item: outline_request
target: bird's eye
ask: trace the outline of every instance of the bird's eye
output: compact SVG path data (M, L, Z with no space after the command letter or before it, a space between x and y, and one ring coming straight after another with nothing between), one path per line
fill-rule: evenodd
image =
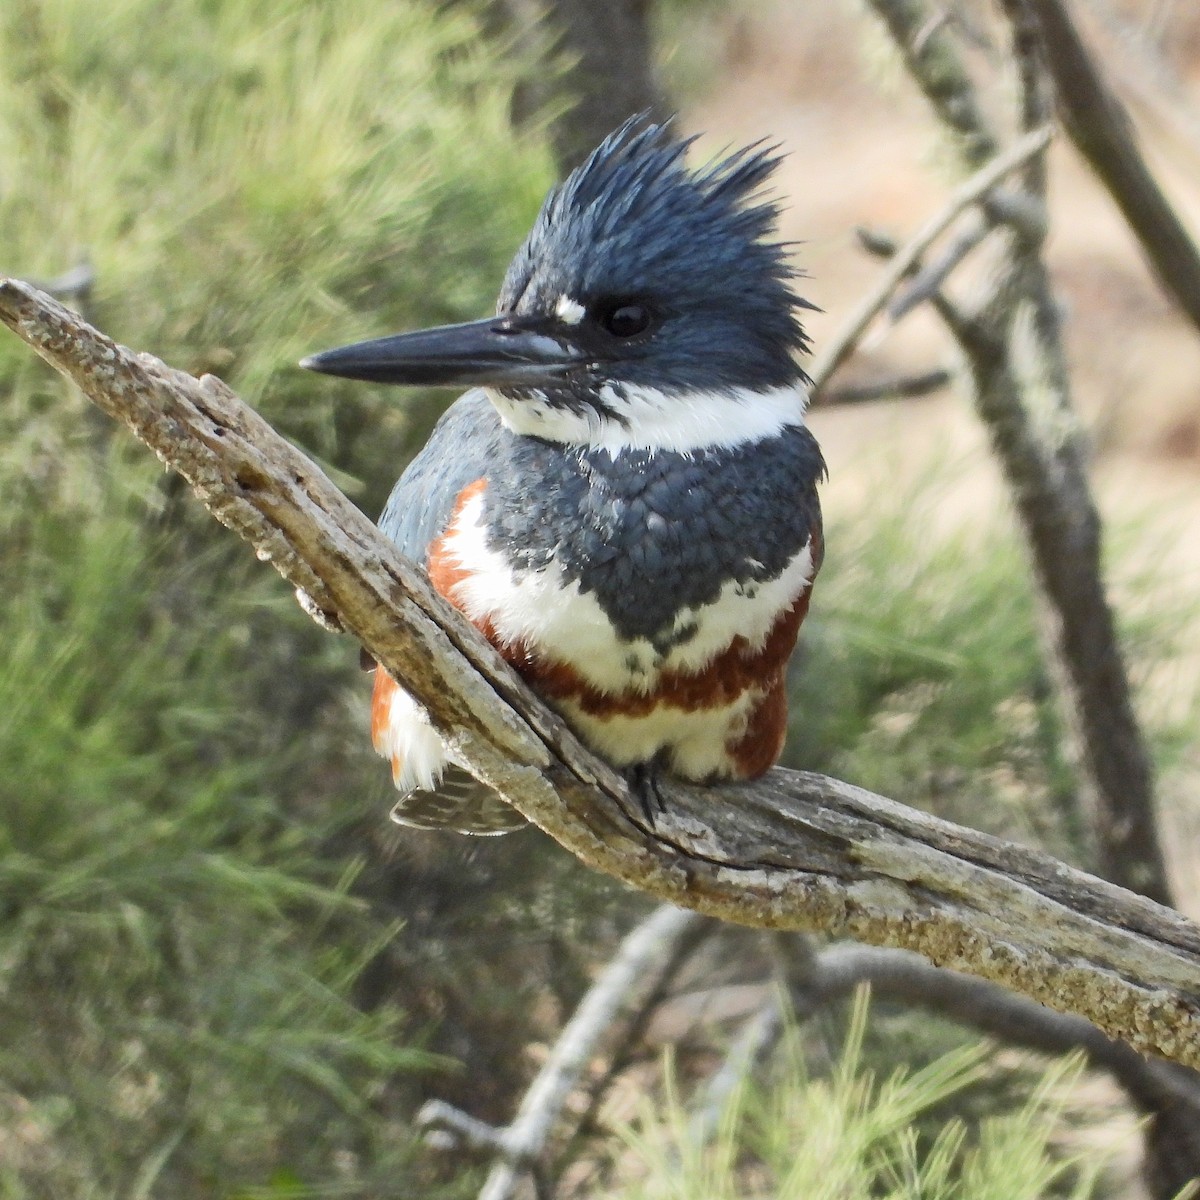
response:
M598 323L610 334L619 338L630 338L645 332L651 325L653 318L651 310L644 304L632 302L609 304L597 314Z

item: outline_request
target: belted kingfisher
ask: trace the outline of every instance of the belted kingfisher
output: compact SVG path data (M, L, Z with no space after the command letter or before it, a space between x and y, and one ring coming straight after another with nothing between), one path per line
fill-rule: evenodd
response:
M388 384L472 386L445 414L391 493L379 525L405 554L423 563L435 588L467 617L587 744L609 761L651 783L658 771L693 782L756 778L775 763L784 745L787 711L784 675L823 553L817 485L826 470L818 445L804 421L806 377L795 359L808 345L797 310L813 307L797 295L784 245L772 240L779 208L760 191L780 159L758 143L694 171L683 161L691 142L639 116L615 131L548 198L505 277L494 318L361 342L308 357L301 365L327 374ZM451 761L420 706L382 670L376 670L372 737L403 795L392 816L403 825L500 834L525 824L521 815Z

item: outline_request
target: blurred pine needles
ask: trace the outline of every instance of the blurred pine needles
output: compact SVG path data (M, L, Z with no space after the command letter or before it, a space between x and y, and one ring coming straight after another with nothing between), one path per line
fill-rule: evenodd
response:
M715 1138L702 1145L691 1140L687 1108L681 1101L669 1061L665 1096L645 1103L638 1121L620 1130L631 1158L624 1166L637 1179L601 1193L609 1200L840 1200L867 1196L890 1200L1084 1200L1091 1195L1101 1163L1062 1153L1055 1143L1070 1086L1079 1079L1080 1063L1070 1059L1049 1066L1025 1104L1009 1112L984 1118L973 1130L947 1112L957 1096L986 1076L987 1046L973 1042L945 1052L918 1069L899 1067L882 1078L863 1056L868 1007L865 988L854 1002L841 1051L827 1073L814 1078L807 1063L803 1040L794 1029L784 1041L775 1078L765 1084L744 1084L731 1096ZM931 1137L917 1132L941 1114Z
M395 935L395 914L372 911L352 894L359 855L330 851L330 839L368 806L382 820L384 783L345 696L363 685L349 648L313 631L278 581L192 508L179 487L14 342L0 344L0 1180L0 1197L214 1197L257 1188L288 1195L404 1194L414 1167L396 1081L451 1065L425 1050L391 994L364 1008L354 994L361 971ZM114 336L191 371L215 370L333 467L373 512L404 460L410 416L367 391L316 383L293 365L312 349L399 326L483 314L548 182L551 161L535 131L518 138L507 115L521 60L489 48L472 7L362 0L182 0L13 0L0 15L0 269L48 279L86 255L95 271L88 312Z

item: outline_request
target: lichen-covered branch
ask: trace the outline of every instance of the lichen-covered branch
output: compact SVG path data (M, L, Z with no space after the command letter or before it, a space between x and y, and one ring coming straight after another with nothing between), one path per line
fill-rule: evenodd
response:
M199 380L114 344L53 300L16 281L0 281L0 319L187 479L205 504L354 636L425 705L434 724L471 769L582 861L654 896L720 918L763 928L816 929L870 943L913 950L942 965L994 980L1055 1008L1084 1015L1112 1036L1191 1065L1200 1065L1200 928L1168 909L1030 850L951 824L828 777L778 769L754 784L709 788L668 783L662 788L666 811L650 826L622 776L587 751L484 641L313 464L211 376Z

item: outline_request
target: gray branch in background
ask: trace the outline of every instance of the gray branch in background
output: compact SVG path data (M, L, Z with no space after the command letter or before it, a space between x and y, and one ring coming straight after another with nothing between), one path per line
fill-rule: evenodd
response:
M769 1056L792 1015L803 1021L864 985L870 985L873 998L898 1001L933 1012L1010 1044L1049 1054L1083 1051L1090 1067L1108 1073L1138 1108L1152 1114L1182 1115L1200 1127L1200 1079L1195 1072L1143 1057L1122 1042L1107 1037L1092 1023L1073 1015L1057 1013L988 982L936 967L908 952L841 943L806 952L794 973L795 987L777 992L746 1022L719 1069L708 1079L694 1107L689 1133L700 1142L710 1139L731 1096L758 1064Z
M115 344L50 298L11 279L0 283L0 319L188 480L205 505L351 634L416 697L457 758L581 861L657 898L740 924L769 929L822 930L838 937L917 951L941 965L985 977L1058 1009L1076 1012L1140 1049L1200 1066L1200 928L1175 912L1032 850L953 824L826 776L777 769L751 784L706 788L662 781L663 811L649 827L624 778L588 751L475 630L313 464L212 376L199 380Z
M544 1066L524 1096L517 1116L502 1134L503 1157L493 1165L478 1200L510 1200L521 1174L544 1152L569 1097L589 1063L622 1014L629 1014L656 990L663 975L674 967L680 947L704 926L698 914L664 904L625 937L616 954L592 986L558 1038Z
M956 319L943 300L939 305L966 358L979 412L1011 490L1035 571L1053 673L1058 681L1082 786L1092 808L1098 859L1107 877L1170 904L1171 895L1157 833L1150 759L1133 710L1128 679L1100 570L1100 522L1087 480L1082 435L1070 401L1055 300L1041 258L1041 234L1026 221L1015 223L1000 224L999 263L972 315ZM983 118L973 84L945 24L932 37L922 34L936 14L924 0L869 0L892 35L917 85L930 101L938 120L955 134L965 167L978 171L978 146L995 146L999 140ZM1021 123L1027 126L1044 117L1036 70L1028 54L1029 31L1014 0L1004 5L1014 23ZM1034 159L1024 181L1034 203L1040 202L1041 172Z
M1101 574L1101 525L1087 481L1083 438L1072 408L1059 327L1059 312L1041 255L1041 236L1011 225L998 238L994 273L968 313L938 293L931 299L964 353L976 404L1011 489L1035 570L1052 674L1057 680L1085 796L1089 799L1098 860L1107 877L1170 904L1171 894L1157 831L1151 760L1133 710L1130 686ZM1146 1175L1156 1197L1171 1197L1200 1171L1200 1140L1195 1135L1198 1107L1149 1090L1138 1101L1153 1115L1146 1131ZM1012 59L1017 73L1018 125L1028 129L1046 121L1047 100L1040 60L1046 29L1031 18L1048 7L1066 18L1056 0L1000 0L1012 30ZM979 104L968 104L948 113L937 97L970 93L972 85L947 36L938 50L938 87L931 86L926 59L908 51L904 59L944 125L960 132L963 113L980 113ZM898 39L913 38L923 5L917 0L869 0ZM1044 200L1045 175L1035 166L1026 172L1025 185L1034 203ZM1060 109L1082 104L1070 81L1057 71ZM1095 74L1076 40L1066 45L1078 72ZM1111 130L1120 126L1108 108L1094 118ZM1195 1089L1195 1075L1182 1073L1179 1085ZM981 125L979 141L995 140ZM945 76L957 76L958 85L946 86ZM976 165L964 152L964 166Z
M1106 188L1139 241L1161 283L1200 332L1200 251L1149 169L1139 147L1134 125L1121 100L1104 80L1075 27L1064 0L1023 0L1035 18L1039 32L1038 49L1055 84L1057 109L1068 135Z
M901 1002L933 1012L1006 1043L1049 1054L1083 1051L1091 1068L1107 1072L1141 1110L1200 1125L1200 1082L1194 1072L1145 1058L1080 1017L1055 1012L986 981L935 967L913 953L841 943L817 948L808 938L778 935L787 986L781 985L743 1025L721 1064L693 1097L687 1135L699 1145L711 1140L734 1093L773 1052L790 1021L804 1021L866 984L876 998ZM636 1017L701 937L706 924L695 914L665 904L649 914L628 935L577 1006L521 1102L517 1116L508 1127L495 1128L442 1101L429 1101L417 1117L418 1126L444 1149L465 1148L495 1159L478 1200L511 1200L523 1175L531 1174L545 1182L551 1177L551 1142L562 1142L580 1122L580 1109L567 1113L567 1103L595 1056L634 1036L640 1025Z
M814 405L825 407L860 404L888 400L909 399L923 397L946 387L955 380L955 372L950 369L937 367L913 375L893 376L851 384L825 388L813 401Z
M545 1171L547 1148L562 1120L567 1101L600 1050L621 1036L621 1031L638 1027L641 1010L655 1000L658 990L703 933L706 923L698 914L669 904L657 907L625 937L615 954L583 997L524 1096L515 1119L506 1127L495 1128L438 1099L424 1104L415 1121L429 1141L448 1151L461 1145L495 1159L480 1193L480 1200L511 1200L523 1175Z

